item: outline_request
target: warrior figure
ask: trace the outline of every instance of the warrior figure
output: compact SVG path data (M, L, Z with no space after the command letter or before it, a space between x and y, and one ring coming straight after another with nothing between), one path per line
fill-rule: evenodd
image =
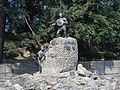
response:
M68 22L66 18L64 17L63 17L62 13L59 13L59 19L57 19L55 23L51 24L53 25L57 25L58 29L57 32L57 36L61 36L59 35L62 30L64 31L65 38L66 36L66 24L68 24Z

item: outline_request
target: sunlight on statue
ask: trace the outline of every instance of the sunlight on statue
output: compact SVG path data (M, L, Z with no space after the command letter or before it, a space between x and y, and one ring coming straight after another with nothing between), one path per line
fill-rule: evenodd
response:
M59 13L59 19L57 19L55 23L51 24L54 25L56 25L58 29L57 32L57 37L59 37L62 30L64 33L65 38L67 36L66 33L66 24L68 24L68 22L66 18L64 17L63 17L62 13Z

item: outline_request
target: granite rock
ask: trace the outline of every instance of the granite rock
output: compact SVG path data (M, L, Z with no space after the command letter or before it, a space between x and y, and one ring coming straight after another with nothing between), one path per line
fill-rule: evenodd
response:
M77 65L78 58L78 54L77 41L76 39L69 37L66 38L60 37L56 38L54 38L54 39L50 41L49 49L48 50L45 54L46 59L43 61L42 66L42 73L51 74L63 72L71 70L75 70Z

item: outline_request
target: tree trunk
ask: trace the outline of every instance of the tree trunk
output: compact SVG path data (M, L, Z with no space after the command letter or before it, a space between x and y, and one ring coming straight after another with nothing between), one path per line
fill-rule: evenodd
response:
M4 48L4 31L5 31L4 29L5 29L5 20L6 20L6 14L3 9L3 12L0 12L2 14L0 15L0 63L2 63L3 62L3 48ZM7 0L0 0L0 3L3 7L6 7L7 4ZM2 8L2 7L1 8ZM4 8L3 8L4 9Z

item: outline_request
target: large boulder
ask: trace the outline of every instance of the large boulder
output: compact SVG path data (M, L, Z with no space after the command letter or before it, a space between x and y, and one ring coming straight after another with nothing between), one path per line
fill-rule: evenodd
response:
M47 74L53 74L67 71L75 69L77 65L78 57L78 52L77 43L76 39L69 37L65 38L60 37L56 38L55 38L50 42L49 49L46 53L45 56L46 58L44 62L43 60L42 67L42 73Z

